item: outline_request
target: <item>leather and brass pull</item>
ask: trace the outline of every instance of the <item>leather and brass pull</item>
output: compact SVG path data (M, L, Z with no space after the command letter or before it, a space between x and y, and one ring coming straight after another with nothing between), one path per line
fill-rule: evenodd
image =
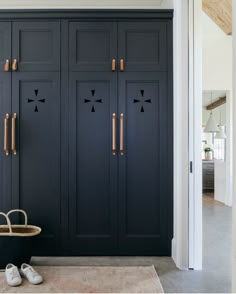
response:
M8 59L6 59L4 67L4 71L7 72L11 71L10 70L10 60Z
M116 70L116 59L112 59L112 72L115 72Z
M10 116L8 113L5 115L4 122L4 151L7 157L9 154L9 120Z
M122 112L120 115L120 155L123 156L124 154L124 115Z
M123 72L124 70L124 60L122 59L120 59L120 71Z
M17 71L18 67L17 59L14 59L12 65L12 71Z
M16 147L16 121L17 117L16 113L14 113L12 119L12 151L15 156L17 154Z
M115 155L116 155L116 115L114 112L112 115L112 154Z

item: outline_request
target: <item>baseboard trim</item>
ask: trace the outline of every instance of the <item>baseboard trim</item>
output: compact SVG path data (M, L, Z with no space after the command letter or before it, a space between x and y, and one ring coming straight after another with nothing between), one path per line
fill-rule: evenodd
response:
M171 256L173 260L175 263L176 265L176 242L175 238L172 239L171 252Z

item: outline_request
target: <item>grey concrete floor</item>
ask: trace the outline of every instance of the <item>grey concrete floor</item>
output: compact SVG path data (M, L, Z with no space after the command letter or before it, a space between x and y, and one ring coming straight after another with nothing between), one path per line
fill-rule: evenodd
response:
M173 261L170 257L35 257L31 260L33 265L68 265L91 266L121 266L144 265L154 265L159 276L163 287L166 293L178 293L182 292L189 293L231 293L231 208L216 204L208 203L204 203L203 210L203 271L182 271L177 269Z

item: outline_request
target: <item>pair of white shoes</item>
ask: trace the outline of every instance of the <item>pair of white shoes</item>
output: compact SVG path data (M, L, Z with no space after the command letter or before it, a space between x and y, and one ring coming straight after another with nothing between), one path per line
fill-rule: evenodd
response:
M42 283L43 279L41 275L36 272L31 266L25 263L24 262L21 266L20 273L16 266L10 263L6 266L5 273L6 279L9 286L17 286L21 285L22 281L21 275L27 279L30 283L36 285Z

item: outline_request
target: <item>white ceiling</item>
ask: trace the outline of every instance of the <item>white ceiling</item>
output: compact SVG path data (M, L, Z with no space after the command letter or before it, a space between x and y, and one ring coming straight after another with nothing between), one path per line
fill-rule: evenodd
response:
M87 9L94 8L92 9L101 8L143 8L149 8L168 9L172 9L174 6L174 0L99 0L101 1L95 0L10 0L6 1L0 0L0 9L6 9L13 8L17 9L19 8L23 9L38 8L65 8L63 9L70 8L89 8Z
M210 104L218 100L220 99L218 98L225 97L227 93L225 92L227 91L203 91L202 102L203 108L205 108ZM212 96L212 102L211 101L211 94Z

